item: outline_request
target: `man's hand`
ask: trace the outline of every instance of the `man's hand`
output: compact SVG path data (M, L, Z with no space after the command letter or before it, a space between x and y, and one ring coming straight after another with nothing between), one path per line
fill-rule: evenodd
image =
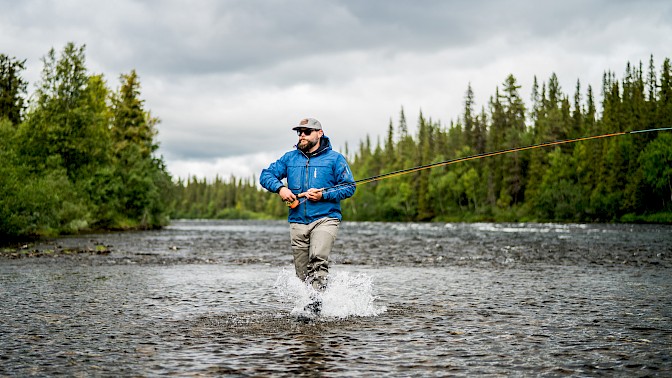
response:
M283 201L291 203L292 202L294 202L297 198L293 193L293 192L286 187L283 186L279 191L278 193Z
M322 189L318 189L312 188L307 191L298 195L305 197L309 200L314 201L320 201L322 198Z

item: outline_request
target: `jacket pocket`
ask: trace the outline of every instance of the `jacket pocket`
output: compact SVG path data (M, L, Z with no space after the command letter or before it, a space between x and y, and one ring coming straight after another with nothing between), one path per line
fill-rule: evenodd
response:
M301 190L301 184L303 181L304 172L305 168L304 166L288 166L287 184L289 189L297 195Z
M326 188L330 187L334 185L333 175L330 167L322 165L315 165L310 167L309 173L310 175L310 186L316 188Z

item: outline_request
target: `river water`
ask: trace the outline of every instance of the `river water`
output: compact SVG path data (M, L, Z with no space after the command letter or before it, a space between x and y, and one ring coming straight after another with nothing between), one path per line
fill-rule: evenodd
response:
M177 221L159 231L96 234L61 238L24 246L39 257L0 259L0 376L348 376L672 376L672 226L634 225L343 223L333 253L329 286L323 296L323 313L310 321L299 316L311 293L293 275L287 223L280 221Z

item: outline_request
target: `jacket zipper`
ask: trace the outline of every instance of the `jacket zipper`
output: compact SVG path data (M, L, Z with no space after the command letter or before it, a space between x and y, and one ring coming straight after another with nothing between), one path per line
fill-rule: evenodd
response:
M304 192L309 188L309 178L310 176L309 171L310 165L309 167L310 160L309 156L307 158L305 172ZM305 201L303 206L304 210L304 219L308 220L307 219L307 207L308 201Z

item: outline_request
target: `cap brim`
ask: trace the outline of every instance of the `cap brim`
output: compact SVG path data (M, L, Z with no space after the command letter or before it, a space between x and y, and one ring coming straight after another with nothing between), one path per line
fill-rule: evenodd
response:
M292 129L292 130L296 130L294 131L301 129L308 129L317 130L321 130L321 128L317 128L301 126L297 126L293 128Z

